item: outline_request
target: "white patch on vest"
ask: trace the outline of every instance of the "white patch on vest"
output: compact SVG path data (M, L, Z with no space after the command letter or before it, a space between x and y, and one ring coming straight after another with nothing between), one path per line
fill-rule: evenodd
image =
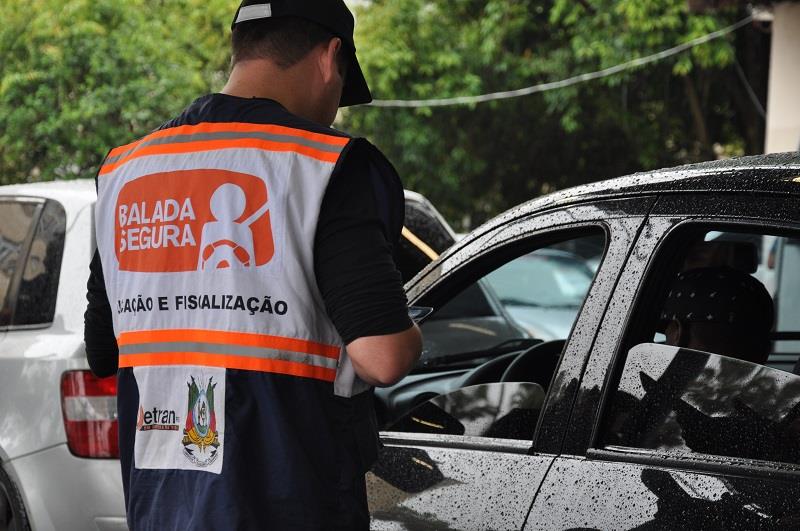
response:
M220 368L185 366L164 367L135 367L134 372L139 390L140 400L136 426L134 450L134 464L137 469L173 469L206 471L217 474L221 473L224 453L225 415L225 369Z
M242 7L240 10L235 23L237 24L241 22L265 18L270 18L272 15L271 4L267 3L268 4L259 4Z

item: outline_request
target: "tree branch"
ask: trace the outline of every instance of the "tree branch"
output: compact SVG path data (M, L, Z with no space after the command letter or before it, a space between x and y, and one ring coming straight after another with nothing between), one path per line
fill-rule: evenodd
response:
M706 122L701 103L693 80L690 73L689 75L683 76L685 93L689 104L696 137L699 144L700 150L699 155L705 158L713 158L713 152L709 136Z

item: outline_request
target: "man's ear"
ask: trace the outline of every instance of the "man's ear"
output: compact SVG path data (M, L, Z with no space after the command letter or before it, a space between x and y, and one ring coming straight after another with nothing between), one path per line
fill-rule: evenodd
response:
M325 83L329 83L335 76L339 75L337 59L337 54L340 53L342 46L342 40L335 36L326 43L319 58L320 62L320 71Z

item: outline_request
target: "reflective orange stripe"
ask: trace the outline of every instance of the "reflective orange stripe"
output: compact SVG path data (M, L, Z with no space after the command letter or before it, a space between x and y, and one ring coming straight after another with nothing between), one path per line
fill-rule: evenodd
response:
M343 147L349 142L349 138L324 134L283 126L271 124L258 124L239 122L206 123L194 125L186 125L169 128L153 132L141 139L113 149L108 156L117 156L129 150L144 141L173 136L187 135L203 133L234 132L246 133L259 132L291 136L305 139L334 146Z
M278 125L226 122L224 123L203 123L195 125L187 125L170 128L154 132L139 140L116 148L110 151L107 158L114 158L126 155L123 159L111 164L102 167L101 174L110 172L120 165L138 156L150 154L163 154L159 152L151 153L144 150L136 151L137 147L141 144L152 140L196 134L221 133L263 133L293 137L342 148L349 142L349 138L323 134ZM278 151L292 151L328 162L336 162L338 155L317 150L304 146L297 146L303 149L271 149ZM201 151L204 149L189 149L181 152ZM260 147L258 146L243 146L247 147Z
M128 354L119 356L119 367L163 366L172 365L196 365L282 374L316 379L331 382L335 380L336 374L335 370L307 365L300 363L278 360L220 354L184 352L169 352L167 353L143 354Z
M117 341L119 346L149 343L180 342L193 341L209 343L225 344L256 347L318 355L338 360L340 352L340 347L306 340L250 333L192 329L177 329L175 330L152 330L128 332L121 333Z
M252 148L280 152L293 152L326 162L335 163L339 157L339 153L325 152L296 144L275 142L253 139L244 139L240 140L231 140L201 141L176 144L168 144L144 147L137 150L115 163L104 165L98 174L103 175L111 172L120 166L132 160L143 156L186 153L236 148Z
M120 146L113 149L108 153L107 158L115 157L132 149L139 144L145 140L143 138L125 145ZM145 137L146 138L150 137Z

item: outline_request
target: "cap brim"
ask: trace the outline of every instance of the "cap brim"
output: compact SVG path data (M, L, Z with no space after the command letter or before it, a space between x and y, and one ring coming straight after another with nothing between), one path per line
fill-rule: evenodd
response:
M344 107L362 104L370 103L373 98L355 54L351 54L348 64L348 69L345 82L340 100L339 107Z

